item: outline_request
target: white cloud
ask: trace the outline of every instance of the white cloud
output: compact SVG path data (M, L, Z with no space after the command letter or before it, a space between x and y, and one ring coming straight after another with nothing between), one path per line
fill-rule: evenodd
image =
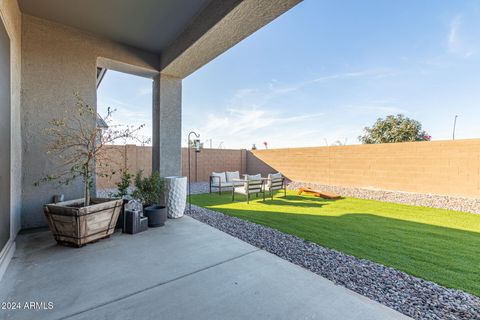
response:
M468 58L476 54L478 50L479 46L477 45L478 39L476 40L475 31L472 38L471 30L467 27L465 25L464 17L461 15L455 15L451 20L449 25L449 29L447 37L447 45L449 52L453 54L464 58Z
M138 133L139 138L143 140L151 138L152 134L152 125L151 113L145 112L145 107L118 100L104 94L99 99L97 106L98 113L102 116L106 116L108 107L109 107L114 111L110 120L109 125L114 126L129 126L138 127L144 125ZM118 143L138 144L139 141L129 140L127 141L119 141Z
M199 126L198 131L201 135L203 140L212 138L214 147L224 140L224 147L231 148L247 148L255 143L257 146L265 141L272 142L278 146L285 146L286 141L287 145L292 145L291 139L295 136L302 135L302 133L311 130L311 122L322 117L324 113L295 114L276 112L270 109L251 108L249 109L230 109L226 112L221 114L209 114L204 124Z
M460 26L461 20L461 16L457 14L450 22L450 26L448 36L448 46L451 51L455 51L457 44L458 46L458 30Z
M388 77L392 77L398 75L398 71L390 69L371 69L356 71L331 74L324 75L302 81L290 83L282 83L273 78L264 88L244 88L240 89L234 94L229 102L229 106L234 108L241 107L262 107L272 103L274 99L299 91L307 86L334 81L343 81L355 79L375 79Z
M396 70L384 69L371 69L318 76L307 80L291 83L282 83L274 79L263 86L252 88L243 88L236 91L226 103L225 109L217 108L203 117L201 121L190 117L184 118L184 125L196 128L202 136L202 140L213 139L213 147L224 141L223 146L229 148L249 148L254 142L258 146L265 141L270 142L272 147L283 147L325 145L325 139L329 144L337 140L343 141L347 138L350 143L355 143L361 126L349 126L341 122L338 115L326 114L327 110L333 109L334 105L327 108L318 107L314 109L308 108L295 108L295 104L302 104L300 97L306 93L302 90L308 86L314 86L334 81L348 81L354 79L375 79L397 75ZM354 114L363 113L376 114L397 113L406 111L387 104L380 103L370 106L359 106ZM184 132L184 145L186 145L186 132ZM354 109L345 111L352 113Z

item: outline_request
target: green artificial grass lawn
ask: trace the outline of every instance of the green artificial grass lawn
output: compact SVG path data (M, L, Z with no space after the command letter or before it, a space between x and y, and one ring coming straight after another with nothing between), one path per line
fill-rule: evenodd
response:
M397 204L353 198L345 198L338 200L327 200L310 196L297 196L294 191L289 191L286 199L279 195L272 200L268 199L264 202L260 199L256 199L247 204L242 195L236 195L236 201L231 203L231 193L192 195L192 204L207 208L273 228L357 257L371 260L403 271L418 277L435 282L444 286L460 289L480 296L480 215L455 211Z

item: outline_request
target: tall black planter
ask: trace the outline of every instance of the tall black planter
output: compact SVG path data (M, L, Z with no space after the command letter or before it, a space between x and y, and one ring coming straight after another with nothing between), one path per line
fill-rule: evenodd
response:
M115 229L121 228L122 230L123 232L124 230L125 218L124 214L125 210L125 205L128 204L128 200L124 199L123 200L122 209L121 211L115 227Z
M155 205L153 205L148 207L144 208L144 216L148 217L148 226L151 227L159 227L164 225L166 220L167 220L167 210L165 206Z

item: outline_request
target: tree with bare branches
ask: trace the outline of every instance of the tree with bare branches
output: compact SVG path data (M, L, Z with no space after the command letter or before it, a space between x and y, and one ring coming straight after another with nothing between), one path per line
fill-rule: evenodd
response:
M56 181L62 185L67 185L80 177L84 185L84 206L90 205L91 192L96 174L102 177L110 177L117 172L107 169L113 161L111 154L106 146L111 145L120 140L136 140L145 145L149 140L141 139L139 132L144 126L112 125L112 115L115 110L108 109L107 115L103 119L108 124L106 128L99 129L96 124L99 116L94 108L90 106L75 92L75 106L66 110L63 117L55 118L49 122L50 126L44 130L51 139L46 152L57 158L60 165L57 171L42 178L35 183L35 186L43 182ZM97 161L102 167L100 172L96 173L95 166Z

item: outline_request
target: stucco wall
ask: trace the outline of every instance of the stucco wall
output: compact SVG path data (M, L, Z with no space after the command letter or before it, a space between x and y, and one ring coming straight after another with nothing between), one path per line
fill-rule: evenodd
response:
M177 176L181 174L181 112L182 104L181 102L182 94L181 90L182 86L182 82L180 78L163 75L154 76L153 87L153 111L152 115L153 131L152 141L153 148L152 152L153 158L153 170L159 171L162 176Z
M21 21L22 17L16 0L2 0L0 3L0 15L10 38L10 52L11 74L11 96L10 100L11 106L11 176L10 201L11 203L10 209L11 215L11 233L13 237L20 229L21 223L21 182L22 168L21 161L22 157L21 138L21 106L20 102L21 86Z
M370 187L379 189L445 195L472 197L476 198L480 197L480 139L467 140L420 142L389 144L302 148L259 150L252 152L256 157L276 170L281 172L291 180L349 187Z
M22 25L22 139L24 152L22 162L24 170L22 177L22 228L28 228L46 225L41 206L50 201L53 194L62 193L69 199L82 197L82 188L80 182L59 189L54 183L34 187L33 183L47 173L54 172L57 164L46 155L47 138L43 130L54 116L62 114L66 108L72 108L73 90L78 91L85 101L91 105L96 105L96 68L99 57L104 61L116 61L118 66L122 64L138 67L143 70L151 70L152 74L158 70L159 56L91 35L79 30L27 15L23 15Z

